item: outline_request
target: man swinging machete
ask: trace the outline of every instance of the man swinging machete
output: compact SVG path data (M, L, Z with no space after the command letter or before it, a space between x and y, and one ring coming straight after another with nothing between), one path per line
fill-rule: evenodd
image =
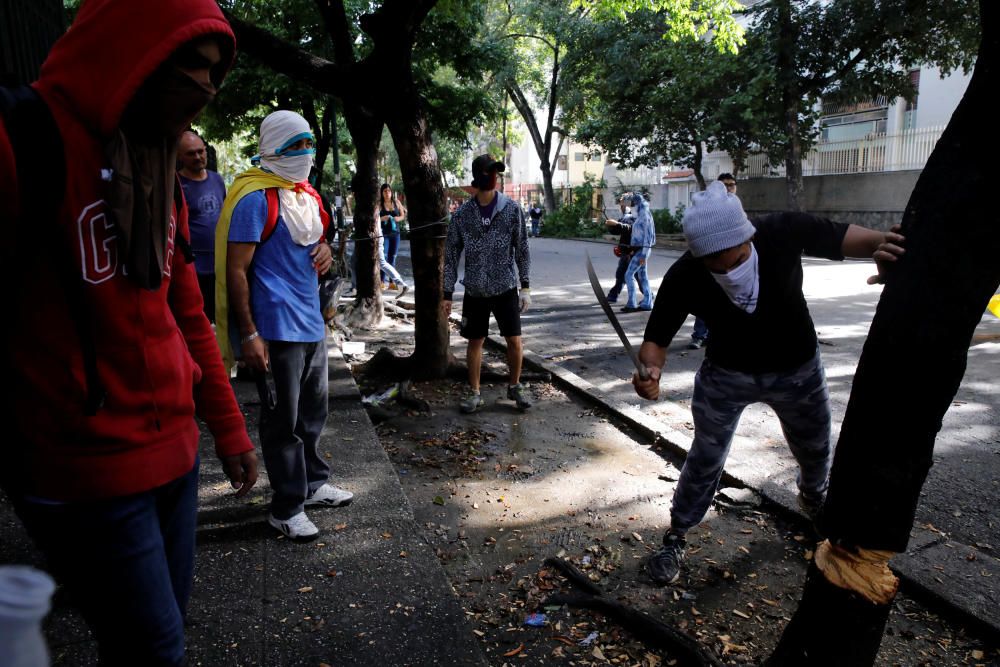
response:
M663 538L663 547L651 556L646 567L653 581L661 585L677 582L684 555L686 533L702 521L716 492L740 414L749 403L764 402L775 411L798 467L798 505L815 522L824 502L832 458L830 401L815 330L802 290L802 254L839 261L847 257L875 259L878 273L868 279L869 284L882 283L888 266L904 253L904 238L894 230L885 233L796 212L777 213L749 221L738 197L717 181L695 195L682 220L689 249L665 274L637 358L649 377L638 371L632 379L638 396L656 401L667 347L690 313L702 318L712 332L704 361L695 377L692 407L695 435L672 499L670 527Z

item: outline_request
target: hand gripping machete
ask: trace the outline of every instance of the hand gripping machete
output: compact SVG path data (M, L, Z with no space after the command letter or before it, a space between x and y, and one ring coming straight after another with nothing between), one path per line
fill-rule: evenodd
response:
M647 370L641 363L622 327L614 313L604 293L592 263L589 252L586 252L586 265L591 285L598 300L608 319L621 340L629 357L635 366L639 377L643 380L648 380L649 376Z

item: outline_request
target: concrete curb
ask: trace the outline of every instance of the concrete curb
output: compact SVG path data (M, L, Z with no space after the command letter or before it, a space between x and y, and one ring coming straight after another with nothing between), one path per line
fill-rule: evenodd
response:
M957 615L965 623L995 641L1000 640L1000 561L976 558L976 549L947 539L944 535L928 528L914 526L908 551L895 557L890 565L900 579L903 590L933 607ZM605 410L654 445L662 447L682 459L686 457L693 440L685 434L667 427L637 408L612 397L588 381L533 352L524 349L525 365L550 373L555 383L565 390ZM724 471L722 479L724 485L750 489L786 513L806 518L797 505L793 494L778 492L778 487L764 487L743 476L737 465L734 472ZM503 338L489 336L486 343L498 349L507 350ZM734 466L727 462L730 471Z

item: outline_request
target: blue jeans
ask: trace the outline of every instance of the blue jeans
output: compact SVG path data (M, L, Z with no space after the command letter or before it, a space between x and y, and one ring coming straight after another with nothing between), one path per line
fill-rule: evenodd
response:
M184 663L184 618L193 580L198 477L198 461L189 473L161 487L134 495L95 501L62 504L22 497L14 499L14 506L27 531L47 559L56 578L65 585L97 639L102 666L137 666L174 667Z
M387 236L379 239L380 265L382 270L381 273L382 281L385 282L387 273L392 281L401 286L407 284L399 272L392 263L387 260L386 253L386 246L384 242L390 238ZM398 233L396 239L398 244Z
M400 238L399 232L384 235L384 244L383 267L387 264L395 267L395 263L397 255ZM383 269L381 273L381 278L384 283L386 280L386 273Z
M707 340L709 333L706 323L700 318L696 316L692 336L692 340L699 340L703 341Z
M643 299L639 307L646 309L652 307L653 301L650 285L648 279L646 264L639 264L641 258L638 253L632 257L625 274L625 281L628 291L628 298L627 307L632 308L637 307L636 302L636 289L635 282L638 282L643 295Z
M539 237L539 233L540 219L532 219L531 221L532 237Z
M607 294L609 301L616 301L624 285L625 277L630 261L630 257L627 252L623 252L619 259L618 265L616 271L616 282L612 289ZM636 277L637 284L639 279Z
M703 519L714 497L740 416L747 405L758 402L768 404L777 415L789 447L799 466L797 486L806 495L817 496L825 493L832 461L830 397L818 350L814 357L800 368L784 373L747 374L722 368L706 360L696 375L691 407L695 430L694 440L681 471L671 506L671 532L683 534Z

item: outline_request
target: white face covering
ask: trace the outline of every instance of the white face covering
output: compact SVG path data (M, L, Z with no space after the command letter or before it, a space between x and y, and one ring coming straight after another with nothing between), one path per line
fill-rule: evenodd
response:
M752 242L750 248L750 257L741 264L727 273L723 274L711 273L712 276L722 289L733 304L749 313L753 313L757 305L759 293L758 255Z
M288 110L280 110L268 115L261 124L259 146L260 167L293 183L300 183L307 179L314 161L315 150L311 148L298 150L289 150L290 146L303 139L315 139L307 121L301 115Z
M310 149L309 153L291 155L287 153L279 156L261 156L261 167L270 172L293 183L299 183L307 180L314 161L314 151Z
M313 196L305 192L281 188L278 192L280 212L293 241L300 246L308 246L319 240L323 232L322 222L317 201Z

